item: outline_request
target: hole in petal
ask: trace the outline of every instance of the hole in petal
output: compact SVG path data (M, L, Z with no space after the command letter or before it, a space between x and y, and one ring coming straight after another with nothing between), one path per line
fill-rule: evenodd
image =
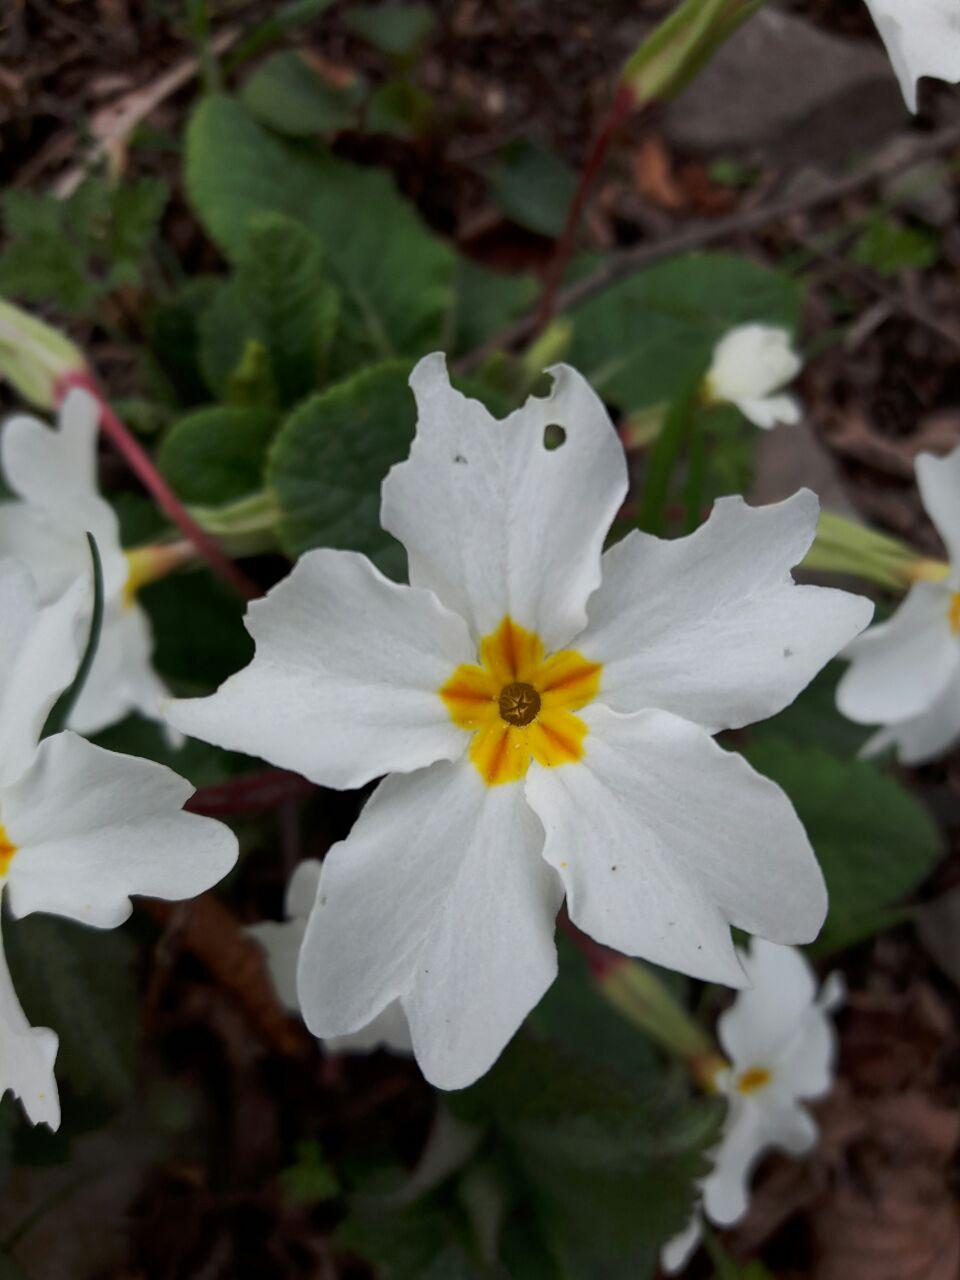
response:
M561 424L551 423L545 426L543 436L543 445L546 450L551 451L561 447L565 443L567 436L566 430Z

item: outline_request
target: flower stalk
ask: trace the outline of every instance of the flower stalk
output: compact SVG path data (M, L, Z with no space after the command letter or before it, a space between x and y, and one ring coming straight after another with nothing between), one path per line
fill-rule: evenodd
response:
M851 574L891 590L904 591L916 582L941 582L948 576L949 566L946 562L922 556L898 539L871 529L845 517L829 512L821 512L816 537L801 566L806 569Z

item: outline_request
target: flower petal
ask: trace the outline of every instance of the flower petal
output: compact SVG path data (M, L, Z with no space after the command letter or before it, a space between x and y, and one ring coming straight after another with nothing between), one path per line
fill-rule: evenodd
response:
M562 895L558 879L540 858L543 834L518 785L486 788L472 765L441 763L413 775L387 777L364 809L350 837L329 852L301 956L298 985L305 1022L318 1037L340 1036L364 1027L394 1000L400 999L409 1022L415 1054L426 1079L441 1089L463 1088L490 1068L523 1019L556 976L554 922Z
M790 332L785 328L758 323L749 323L731 328L715 346L710 370L707 376L707 391L710 399L738 403L742 401L764 400L792 380L802 368L802 360L793 348Z
M935 525L946 547L950 561L955 568L960 568L960 446L942 459L927 453L919 454L915 462L916 478L925 510ZM960 32L957 41L958 75L960 77Z
M587 599L600 582L600 555L605 534L627 491L624 451L601 401L578 373L564 365L551 370L555 383L547 398L532 397L504 421L496 421L479 402L464 397L450 386L442 354L422 359L410 376L419 411L417 434L408 460L392 468L383 486L382 524L407 547L411 584L431 588L446 605L468 620L476 640L494 631L506 615L538 634L548 652L560 648L583 628ZM563 428L563 443L552 450L545 445L545 429L552 424Z
M771 429L779 425L796 425L802 420L803 412L801 403L796 397L786 394L759 398L743 398L735 402L738 409L753 424L763 429Z
M438 692L455 668L477 656L463 621L443 607L430 592L390 583L362 554L318 549L302 556L288 577L248 609L247 626L257 646L253 661L208 698L168 703L167 718L179 730L222 746L247 752L301 773L318 784L341 788L356 788L389 771L410 772L440 759L454 759L466 750L470 738L452 719Z
M150 620L144 609L135 603L124 606L118 602L106 607L100 640L92 666L70 717L70 727L83 735L94 735L134 711L154 720L162 720L161 704L169 694L152 667L153 638Z
M29 766L45 721L58 695L74 680L84 643L83 620L90 607L92 595L92 575L80 579L54 603L41 608L32 576L17 562L0 560L0 783L10 783Z
M86 555L84 536L88 531L96 539L103 567L105 597L111 600L126 582L127 566L120 546L118 521L114 511L98 492L96 470L99 409L92 395L81 389L73 389L62 402L55 431L35 417L20 415L7 420L0 435L0 462L9 485L69 546L77 545L80 555Z
M716 1224L729 1225L739 1220L748 1208L750 1179L754 1165L765 1147L765 1140L758 1106L753 1102L734 1097L729 1100L729 1109L721 1141L713 1153L714 1168L702 1182L703 1208L707 1217Z
M547 769L532 765L526 780L526 793L546 832L545 858L558 870L566 886L570 919L595 939L618 950L702 978L741 987L746 982L727 924L782 941L809 940L817 934L826 912L826 888L802 827L783 791L754 772L739 755L723 751L700 728L669 714L653 711L623 717L595 703L578 713L590 730L580 764Z
M590 624L576 646L585 656L603 664L599 698L616 711L629 712L651 707L671 711L711 730L734 728L771 716L789 704L821 668L868 623L874 606L865 598L842 591L794 584L789 569L805 555L815 532L819 505L814 494L805 490L776 505L751 509L739 498L720 498L707 522L689 537L667 542L636 531L608 551L603 558L604 580L590 603Z
M694 1211L686 1227L663 1246L660 1253L660 1264L664 1272L669 1275L676 1274L684 1270L700 1242L702 1234L702 1218L699 1209Z
M31 1028L22 1009L12 983L2 945L0 940L0 1097L9 1089L18 1097L31 1123L46 1123L53 1131L60 1127L60 1107L54 1068L59 1039L50 1028Z
M869 724L898 722L918 716L938 701L947 685L960 674L960 642L947 621L951 594L943 584L916 583L890 620L870 629L851 644L844 656L852 662L840 681L836 693L837 706L844 715L855 722Z
M917 82L921 77L930 76L954 83L960 80L960 14L953 0L866 0L867 6L887 49L909 110L915 112L917 108Z
M192 786L162 764L101 749L68 731L43 740L28 771L2 794L3 824L16 850L9 866L7 885L11 910L18 918L37 910L72 918L99 928L112 928L123 922L131 912L130 893L174 900L192 897L216 884L235 864L238 844L232 832L219 822L182 811L182 805L193 793Z
M738 994L732 1006L723 1013L718 1022L718 1032L721 1044L738 1072L756 1065L769 1066L792 1041L804 1023L807 1015L815 1007L816 983L813 971L803 952L793 947L779 945L760 938L753 938L750 949L740 955L744 970L752 985Z
M960 738L960 674L957 674L925 712L915 717L887 726L871 737L860 753L866 756L877 754L895 745L900 763L913 766L932 760L946 753Z

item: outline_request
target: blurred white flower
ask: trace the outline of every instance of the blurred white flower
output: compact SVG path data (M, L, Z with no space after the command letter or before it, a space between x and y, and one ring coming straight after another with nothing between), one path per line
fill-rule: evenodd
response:
M960 80L960 3L956 0L866 0L867 6L886 47L909 109L915 112L917 108L917 81L925 75L955 83Z
M718 1035L731 1064L716 1080L716 1089L726 1097L728 1108L721 1141L712 1153L713 1171L699 1184L702 1204L685 1230L665 1245L660 1256L663 1269L671 1274L682 1270L700 1239L700 1213L717 1225L728 1226L739 1220L748 1208L750 1178L757 1161L768 1151L776 1148L797 1156L811 1149L819 1138L816 1124L802 1102L828 1093L835 1074L836 1035L831 1016L844 999L841 975L831 973L817 995L815 976L803 952L754 938L750 952L743 955L744 969L754 986L738 993L733 1005L719 1018Z
M70 726L83 734L95 734L134 710L159 719L159 701L167 692L150 664L153 644L149 618L136 600L136 588L148 574L137 555L163 554L161 550L125 555L121 547L116 513L99 493L97 478L97 403L89 393L77 388L64 397L55 430L34 417L23 415L7 419L0 433L0 462L4 478L18 499L0 502L0 556L15 556L29 567L45 603L58 598L78 577L88 574L89 554L85 533L90 532L96 539L103 566L104 590L104 618L98 651L86 685L71 717Z
M754 425L768 430L779 424L794 425L802 419L800 401L780 390L800 372L802 362L792 345L791 336L786 329L758 323L740 325L729 331L715 347L711 366L705 381L705 399L710 403L732 403Z
M291 1013L300 1013L296 984L297 965L309 915L315 902L320 878L321 862L309 858L298 865L288 884L284 905L285 922L265 921L248 927L247 932L263 947L269 972L279 999ZM352 1034L328 1039L324 1043L328 1049L337 1052L367 1052L382 1046L397 1052L409 1052L411 1048L409 1028L398 1000L389 1005L366 1027Z
M949 575L941 582L922 581L914 584L893 616L862 635L844 651L851 664L837 687L837 704L842 713L855 722L884 726L866 743L864 754L875 754L893 744L901 761L912 766L940 756L960 738L960 446L943 460L929 454L919 454L915 463L917 483L926 510L945 543L950 563Z
M440 355L421 360L411 378L420 416L409 459L393 468L383 485L382 524L406 546L412 586L394 584L356 553L321 549L304 554L287 579L247 610L256 657L210 698L172 703L168 717L182 731L257 755L328 786L353 789L387 773L348 838L328 853L301 954L297 990L307 1024L322 1039L356 1032L399 999L423 1073L440 1088L464 1087L486 1071L556 975L555 916L565 894L572 921L603 944L697 976L740 986L745 981L728 925L785 941L810 940L826 914L826 888L804 831L783 791L711 740L718 730L748 724L780 711L869 619L872 605L847 593L793 584L790 572L814 538L819 503L808 491L776 506L751 510L738 498L722 499L700 531L672 543L636 531L601 556L603 540L628 488L623 448L600 400L575 370L556 366L553 389L501 421L451 387Z
M14 919L39 911L67 917L98 928L113 928L129 916L131 893L174 899L193 896L215 884L237 860L237 841L229 829L212 820L181 811L193 788L163 765L106 751L67 731L37 742L54 700L74 679L85 635L84 616L89 610L89 571L52 605L40 606L33 577L13 560L0 562L0 893ZM5 961L0 958L0 1094L10 1089L19 1096L31 1121L59 1124L59 1106L53 1067L58 1039L48 1028L30 1029L11 984Z

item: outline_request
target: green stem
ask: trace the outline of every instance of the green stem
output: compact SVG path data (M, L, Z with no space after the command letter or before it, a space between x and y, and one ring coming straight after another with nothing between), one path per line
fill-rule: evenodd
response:
M93 605L87 643L80 664L72 684L61 694L48 717L41 737L48 737L62 730L66 726L88 678L99 644L102 628L104 609L104 595L101 557L93 534L86 534L91 556L94 592Z
M703 503L703 495L706 454L706 435L701 416L694 411L691 418L687 456L687 472L685 490L685 514L684 531L689 534L696 530L700 523L700 516Z

